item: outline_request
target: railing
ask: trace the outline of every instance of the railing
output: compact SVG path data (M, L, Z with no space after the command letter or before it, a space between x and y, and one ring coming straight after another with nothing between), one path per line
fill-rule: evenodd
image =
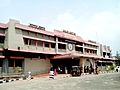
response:
M44 51L50 51L50 48L44 47Z
M50 51L55 52L55 48L50 48Z
M27 50L40 51L46 51L51 52L49 51L54 52L55 52L55 48L52 48L39 46L38 47L30 45L28 46L29 45L24 45L24 49Z
M97 47L94 47L84 46L84 48L91 49L97 50Z
M58 52L66 52L66 50L64 49L58 49Z
M86 53L86 52L83 54L90 55L96 55L98 54L92 53Z
M83 52L79 51L75 51L76 53L83 54Z
M50 48L44 47L43 51L54 52L55 52L55 48Z
M23 70L22 71L22 67L9 67L9 73L10 73L13 74L11 73L21 74Z

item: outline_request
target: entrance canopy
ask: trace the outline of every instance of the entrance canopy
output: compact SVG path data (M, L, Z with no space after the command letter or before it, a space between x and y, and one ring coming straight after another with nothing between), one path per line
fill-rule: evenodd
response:
M103 57L96 55L90 55L84 54L72 53L68 53L70 54L57 55L50 59L73 59L83 57L84 58L88 58L99 59L103 59Z

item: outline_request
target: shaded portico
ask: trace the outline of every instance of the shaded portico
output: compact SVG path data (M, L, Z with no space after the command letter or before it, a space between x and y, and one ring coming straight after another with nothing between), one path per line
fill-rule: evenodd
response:
M63 63L65 67L63 68L68 67L69 67L68 73L69 72L70 72L71 67L76 65L76 66L80 65L82 68L83 74L84 72L84 66L89 66L89 68L91 64L94 70L95 69L96 63L95 64L96 60L98 60L102 59L102 57L95 55L89 55L83 54L73 53L70 53L62 55L57 55L52 58L51 59L51 64L54 66L56 64L56 68L57 66L58 65L59 67L60 63L57 62L60 62ZM59 63L57 65L56 63L57 63Z

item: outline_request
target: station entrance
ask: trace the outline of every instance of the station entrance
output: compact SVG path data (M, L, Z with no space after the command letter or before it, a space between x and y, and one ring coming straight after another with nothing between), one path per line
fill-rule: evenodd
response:
M50 61L55 71L56 68L57 73L62 74L70 74L72 66L79 66L79 64L80 60L78 59L54 59L56 60L52 60Z

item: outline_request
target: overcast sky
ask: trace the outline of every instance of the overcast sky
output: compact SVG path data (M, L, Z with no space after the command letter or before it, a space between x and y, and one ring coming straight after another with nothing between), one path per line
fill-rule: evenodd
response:
M94 40L106 45L110 45L114 54L117 52L115 51L120 51L119 45L120 43L119 34L120 36L120 0L0 0L0 22L2 22L7 23L10 18L20 20L21 23L27 24L31 23L39 25L46 27L47 30L52 31L55 29L63 30L64 29L74 32L78 35L82 37L84 39L89 39Z

